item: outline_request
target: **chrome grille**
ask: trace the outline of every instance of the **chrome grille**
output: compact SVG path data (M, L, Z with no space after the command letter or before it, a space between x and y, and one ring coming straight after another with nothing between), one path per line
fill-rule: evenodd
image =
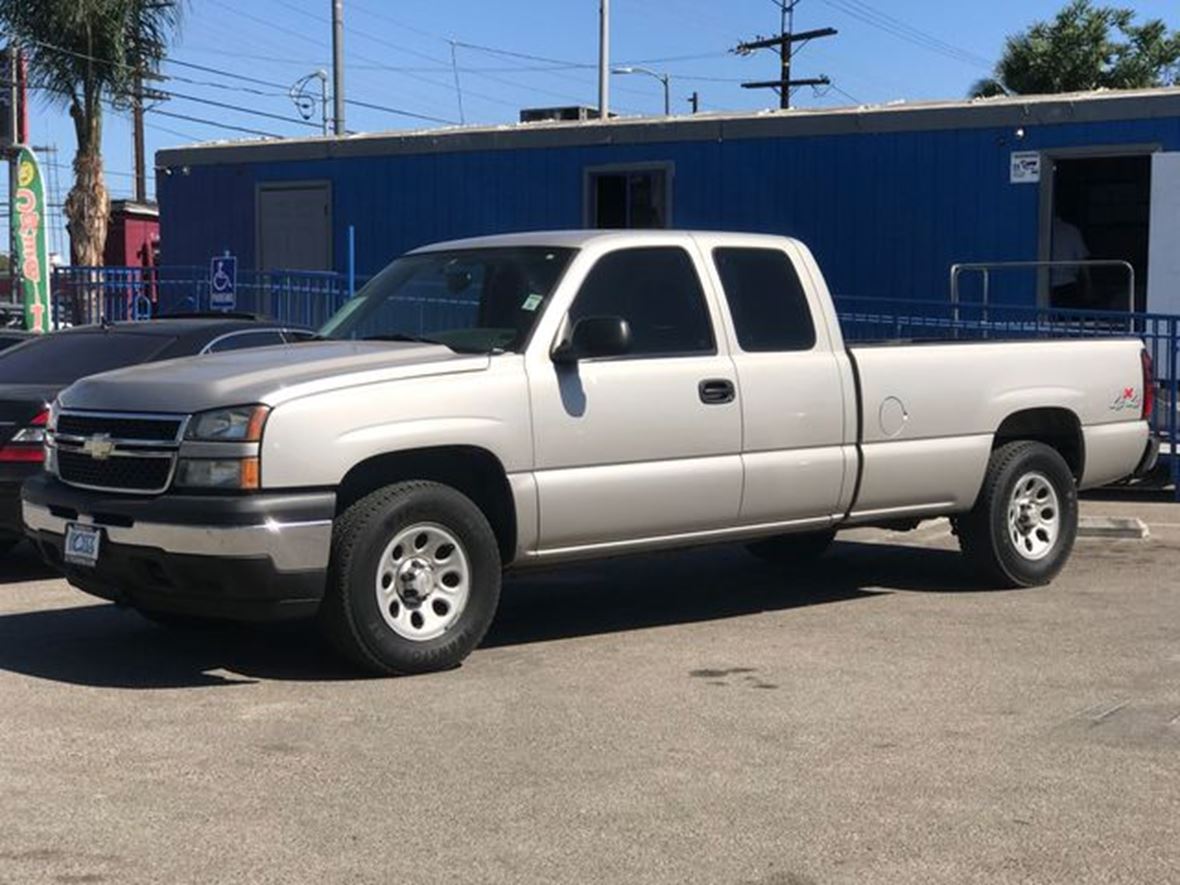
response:
M104 491L156 494L165 491L171 483L186 419L179 415L87 412L62 411L57 418L48 443L55 448L56 473L62 481L81 487Z

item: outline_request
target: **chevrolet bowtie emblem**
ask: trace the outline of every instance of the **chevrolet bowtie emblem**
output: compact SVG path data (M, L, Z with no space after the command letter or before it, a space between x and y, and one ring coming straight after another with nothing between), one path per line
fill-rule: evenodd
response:
M89 455L96 460L105 460L112 454L115 449L115 444L112 440L110 434L100 433L87 438L82 445L82 451Z

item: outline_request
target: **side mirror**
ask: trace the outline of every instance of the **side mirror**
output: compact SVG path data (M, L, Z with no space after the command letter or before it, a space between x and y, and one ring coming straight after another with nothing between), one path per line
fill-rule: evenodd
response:
M558 346L552 354L553 362L560 364L572 364L581 359L618 356L627 353L631 346L631 334L628 322L620 317L609 316L584 317L575 323L569 340Z

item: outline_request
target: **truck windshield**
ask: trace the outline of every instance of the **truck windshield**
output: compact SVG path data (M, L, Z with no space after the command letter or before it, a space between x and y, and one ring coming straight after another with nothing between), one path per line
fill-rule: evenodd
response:
M402 256L380 272L337 312L319 331L324 338L346 339L430 341L464 352L520 351L574 254L574 249L529 246L429 252Z

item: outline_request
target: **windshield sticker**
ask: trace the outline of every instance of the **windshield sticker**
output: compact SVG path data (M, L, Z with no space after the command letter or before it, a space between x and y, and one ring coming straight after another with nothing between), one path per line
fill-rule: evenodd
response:
M544 300L544 296L534 293L528 296L524 301L521 308L526 311L533 312L537 309Z

